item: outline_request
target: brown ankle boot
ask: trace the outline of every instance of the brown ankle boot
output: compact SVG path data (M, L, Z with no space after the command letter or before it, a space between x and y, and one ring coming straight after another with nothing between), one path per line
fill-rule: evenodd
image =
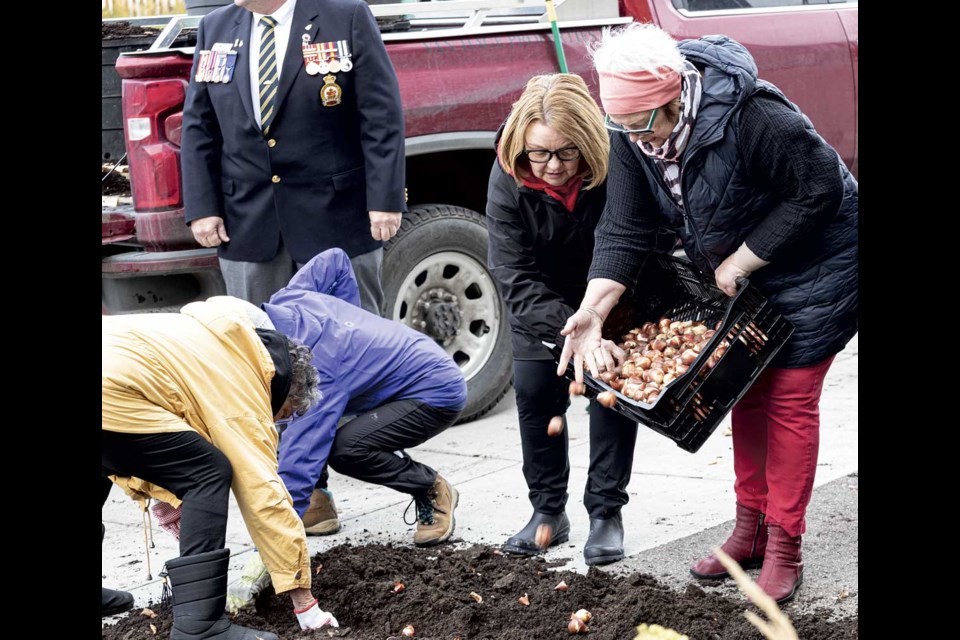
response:
M764 524L764 514L758 510L736 503L736 524L731 536L721 545L721 549L745 569L760 567L763 562L768 535L767 528ZM715 580L727 578L729 574L716 557L712 554L698 562L690 569L692 575L700 579Z
M415 500L417 508L417 518L416 531L414 535L414 545L421 547L433 546L449 540L453 533L455 526L454 511L458 503L458 491L438 474L434 484L428 492L426 501Z
M314 489L311 496L309 505L303 516L304 531L309 535L330 535L339 531L341 526L333 497L329 492L319 489Z
M763 590L779 604L787 602L793 598L798 587L802 584L803 572L804 567L801 548L802 536L789 536L780 526L771 524L768 528L768 542L765 557L757 583Z

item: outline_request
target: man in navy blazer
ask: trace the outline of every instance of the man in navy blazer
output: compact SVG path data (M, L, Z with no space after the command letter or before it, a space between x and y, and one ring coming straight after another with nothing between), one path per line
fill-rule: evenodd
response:
M235 0L236 4L216 10L201 20L192 74L184 108L182 162L186 219L196 240L205 247L217 247L228 293L259 305L287 283L299 266L327 248L340 247L349 255L360 286L363 308L379 314L383 299L380 278L382 243L397 233L405 207L404 129L398 82L371 11L362 0Z

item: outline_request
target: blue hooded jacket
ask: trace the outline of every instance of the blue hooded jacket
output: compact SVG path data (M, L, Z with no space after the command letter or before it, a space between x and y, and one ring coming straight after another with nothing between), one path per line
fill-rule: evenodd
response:
M431 338L397 322L381 318L360 308L358 288L348 256L341 249L330 249L316 256L299 270L287 286L261 306L279 331L305 344L313 352L313 363L319 374L320 401L306 413L292 422L282 435L279 452L279 473L293 499L296 512L302 516L308 506L310 496L330 453L338 422L343 415L359 415L394 401L415 400L434 407L459 411L465 406L467 393L465 380L457 364Z

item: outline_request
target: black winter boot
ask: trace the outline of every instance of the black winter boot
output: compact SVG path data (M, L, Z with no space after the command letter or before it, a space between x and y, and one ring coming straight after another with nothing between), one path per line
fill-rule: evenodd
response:
M569 538L570 524L566 514L552 515L535 512L530 520L522 530L508 539L502 547L503 552L524 555L537 555L546 551L536 544L536 535L538 527L543 524L548 525L552 531L552 536L547 546L552 546L566 542Z
M101 600L102 606L102 617L127 612L133 607L134 599L131 593L128 592L115 590L102 587L102 596Z
M225 607L227 591L227 576L230 552L227 548L195 555L180 557L167 562L166 566L173 594L174 625L170 636L171 640L278 640L276 635L232 624L225 614Z
M604 565L624 559L624 531L621 514L619 512L608 519L590 518L590 531L584 547L584 557L586 565Z

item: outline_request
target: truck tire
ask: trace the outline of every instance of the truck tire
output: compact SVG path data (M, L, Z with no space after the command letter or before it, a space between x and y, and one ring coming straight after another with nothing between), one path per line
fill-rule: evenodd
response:
M468 400L459 422L470 421L488 413L508 391L512 382L512 351L505 309L494 282L486 268L487 236L485 220L479 213L462 207L432 204L416 206L405 215L397 235L386 244L383 271L386 316L412 327L434 338L460 366L467 381Z

